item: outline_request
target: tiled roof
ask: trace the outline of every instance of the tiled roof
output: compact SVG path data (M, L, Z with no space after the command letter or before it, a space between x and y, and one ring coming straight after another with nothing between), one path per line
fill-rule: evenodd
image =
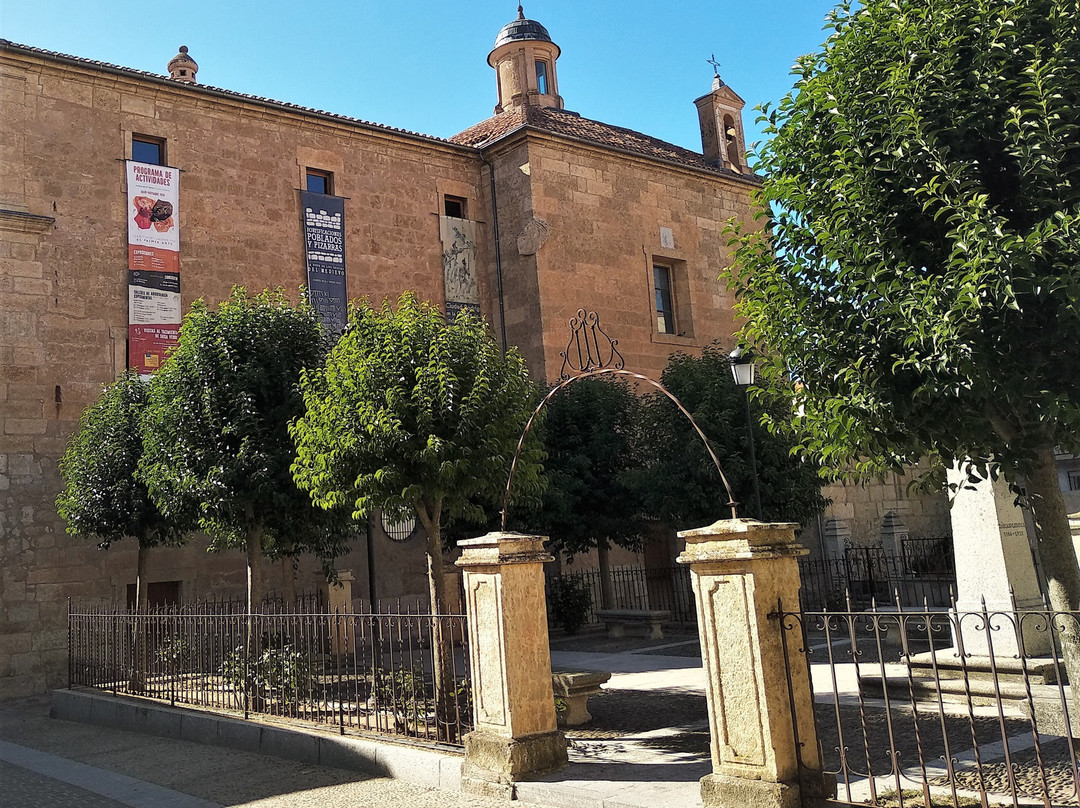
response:
M753 174L743 174L712 165L700 154L636 131L585 118L574 112L547 107L531 106L517 107L487 119L448 139L441 138L404 129L258 96L214 87L203 84L187 84L175 81L163 75L33 47L0 39L0 49L31 54L153 81L185 90L208 93L227 98L241 100L429 141L467 147L482 148L519 129L527 127L634 154L738 179L755 182L759 179Z
M335 120L345 123L354 124L407 136L447 144L449 140L404 129L267 98L197 83L191 84L176 81L166 76L145 71L116 65L109 63L24 45L0 38L0 51L5 50L28 53L48 58L106 70L144 79L149 79L182 89L208 92L213 94Z
M576 113L550 107L528 106L513 108L479 123L450 138L451 142L482 148L523 127L529 127L610 148L714 173L752 181L758 180L754 174L743 174L715 166L698 153L636 131L585 118Z

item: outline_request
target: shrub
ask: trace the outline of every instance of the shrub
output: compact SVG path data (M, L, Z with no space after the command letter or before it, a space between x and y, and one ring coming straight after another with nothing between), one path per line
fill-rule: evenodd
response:
M224 679L235 689L242 690L247 686L251 688L252 694L290 701L307 696L313 688L314 680L310 662L307 656L294 648L291 644L282 642L275 644L264 636L263 649L254 659L249 660L245 671L245 646L239 645L223 662L220 672Z
M592 597L590 585L583 579L578 577L560 577L548 580L547 595L554 621L568 634L575 634L586 624L592 605Z

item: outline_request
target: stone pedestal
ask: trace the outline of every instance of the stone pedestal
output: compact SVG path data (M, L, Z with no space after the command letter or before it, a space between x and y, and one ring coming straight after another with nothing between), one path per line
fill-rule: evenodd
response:
M343 615L352 613L352 585L354 578L352 571L340 571L336 582L327 584L327 605L330 613L336 615ZM351 652L351 644L352 632L348 630L347 622L342 619L332 619L331 630L331 647L333 655L340 656Z
M483 537L458 542L463 554L457 562L463 573L473 690L475 729L465 737L465 760L462 770L462 789L468 792L513 798L513 783L528 776L556 769L568 762L565 736L557 728L548 639L543 563L553 558L543 548L544 537L494 531Z
M991 651L984 620L966 613L982 612L983 602L990 613L1029 609L1041 610L1045 608L1032 557L1025 512L1014 504L1015 496L1004 479L968 483L965 475L955 468L949 471L949 483L959 485L951 506L953 541L957 577L955 634L959 625L960 638L954 637L957 648L961 644L966 655L989 657ZM994 656L1015 657L1019 655L1019 642L1013 621L1004 615L991 618ZM1039 620L1024 621L1024 649L1028 657L1050 654L1049 635Z
M822 761L814 723L813 700L801 631L797 625L782 638L780 621L776 614L779 602L788 610L798 611L799 576L797 558L808 552L794 541L795 524L772 524L740 519L719 521L708 527L678 533L687 545L677 561L690 565L696 601L703 662L706 672L713 772L700 781L705 807L799 808L803 800L833 794L834 788L822 774Z

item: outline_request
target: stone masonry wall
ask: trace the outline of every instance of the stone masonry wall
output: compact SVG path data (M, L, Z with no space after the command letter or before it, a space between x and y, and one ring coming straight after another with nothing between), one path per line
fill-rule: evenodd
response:
M729 346L735 328L732 297L718 277L731 256L722 233L729 218L749 219L749 196L752 186L745 182L657 164L627 156L612 157L587 146L566 147L552 140L537 137L528 154L533 184L534 215L548 225L547 242L537 254L540 299L544 317L545 360L548 378L558 377L569 332L565 323L581 308L593 309L627 361L627 368L658 380L671 352L696 352L716 339ZM672 266L677 334L662 334L657 331L652 270L654 261ZM670 247L661 244L661 228L670 229Z
M369 295L375 303L409 289L441 305L443 286L438 217L442 193L473 199L483 217L479 159L467 149L219 97L182 85L160 84L7 51L0 54L0 98L5 114L0 133L0 472L0 700L63 684L66 679L66 601L121 600L134 575L135 549L118 544L104 553L91 542L67 536L52 504L61 486L56 464L82 410L126 364L127 301L125 157L129 157L132 132L166 139L168 163L182 169L180 206L182 295L185 310L195 298L220 301L236 283L254 290L280 285L294 295L305 277L298 191L305 167L334 171L335 192L345 197L349 296ZM184 598L240 593L245 579L242 554L210 555L198 540L186 549L154 551L149 580L181 580ZM379 532L376 549L381 598L407 594L423 579L422 540L393 546ZM341 565L367 577L363 542ZM479 264L491 264L486 230L479 228ZM280 587L280 565L272 566L267 586ZM308 589L315 581L310 563L299 586Z
M658 377L671 351L696 351L714 339L731 340L731 298L716 279L728 255L721 232L728 217L747 217L749 184L530 132L515 134L485 154L430 138L241 99L220 92L9 49L0 51L0 98L5 114L0 133L0 521L0 699L36 692L65 682L66 600L121 600L134 575L135 549L120 543L104 553L87 540L66 535L53 504L60 487L57 462L82 410L126 365L127 279L125 166L133 133L165 140L167 163L182 169L179 214L183 307L200 297L214 304L238 284L255 291L280 285L293 295L305 279L299 197L306 168L333 172L335 193L345 197L348 295L367 295L376 303L410 289L440 305L444 299L439 222L443 194L462 198L477 225L480 292L484 313L499 331L488 160L496 179L507 337L524 352L536 379L558 377L570 319L580 307L595 309L626 359L627 368ZM240 594L245 577L241 554L206 554L204 540L181 549L153 553L150 581L180 580L182 598ZM394 545L376 528L375 573L380 599L425 592L422 538ZM656 333L651 269L654 258L673 265L679 336ZM354 597L366 596L367 554L362 536L338 567L355 572ZM305 562L299 589L314 585L314 564ZM268 568L268 588L280 587L280 564ZM673 244L662 246L661 228L670 228Z

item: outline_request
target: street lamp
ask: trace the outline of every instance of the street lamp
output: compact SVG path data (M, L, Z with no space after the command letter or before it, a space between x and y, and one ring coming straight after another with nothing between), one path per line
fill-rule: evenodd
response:
M753 489L756 509L756 516L757 520L762 520L762 513L753 430L753 426L748 389L755 381L755 366L751 355L740 347L736 347L729 355L732 373L736 385L743 389L746 406L746 415L749 443Z

